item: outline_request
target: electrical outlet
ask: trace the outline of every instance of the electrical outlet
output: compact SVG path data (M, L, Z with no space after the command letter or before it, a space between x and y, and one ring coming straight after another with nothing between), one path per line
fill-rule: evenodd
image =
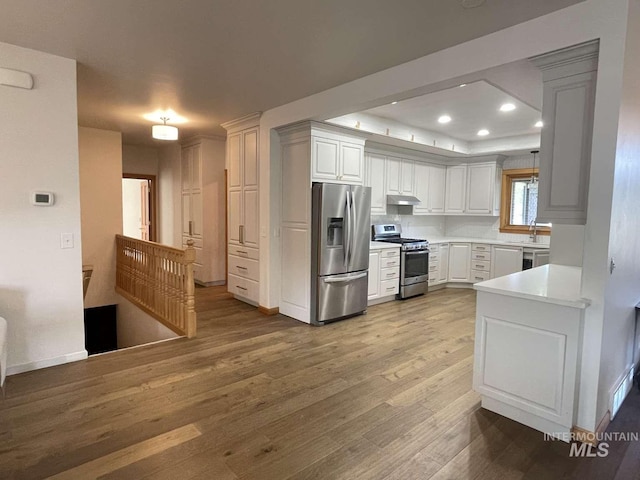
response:
M73 233L62 233L61 236L61 249L69 249L74 248L74 238Z

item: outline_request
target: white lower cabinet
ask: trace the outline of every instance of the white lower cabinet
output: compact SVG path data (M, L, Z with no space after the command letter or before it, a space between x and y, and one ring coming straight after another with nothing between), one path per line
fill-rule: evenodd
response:
M400 247L376 249L370 249L369 266L368 300L370 304L381 303L392 299L399 291L400 259Z
M499 245L493 245L491 253L491 278L495 278L522 271L523 257L523 248L519 247Z
M451 282L471 283L471 243L450 243L449 249L448 276L448 281Z

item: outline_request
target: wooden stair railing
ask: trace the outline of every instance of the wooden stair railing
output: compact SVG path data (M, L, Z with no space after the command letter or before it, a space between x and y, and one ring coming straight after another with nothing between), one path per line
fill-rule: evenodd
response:
M120 235L116 235L117 250L116 273L116 292L123 296L176 333L192 338L196 335L196 320L194 290L195 289L193 267L195 259L195 251L192 240L188 240L185 250Z

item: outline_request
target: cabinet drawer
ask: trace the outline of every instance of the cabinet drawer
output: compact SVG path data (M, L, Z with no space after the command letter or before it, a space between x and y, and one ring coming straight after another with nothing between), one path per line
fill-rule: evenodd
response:
M430 262L429 265L429 270L428 268L429 273L436 272L440 271L439 270L439 265L437 262L435 263Z
M491 246L487 244L472 244L472 250L482 252L490 252L491 248Z
M240 296L257 303L259 298L259 286L258 282L248 279L239 277L235 275L229 274L228 277L228 289L229 293Z
M438 253L440 249L440 245L438 244L429 244L430 254L437 253Z
M400 260L399 257L392 257L390 258L382 258L380 262L380 267L383 268L392 268L394 267L399 268L400 264Z
M440 255L439 251L435 251L435 253L432 249L429 254L429 263L440 260L439 259Z
M430 275L428 279L428 285L434 285L438 283L438 279L437 275Z
M228 255L228 267L229 273L257 281L259 280L259 262L255 260Z
M471 279L473 283L475 283L488 280L490 279L490 272L488 271L481 271L473 270L471 273Z
M394 267L390 268L381 268L380 271L380 277L381 281L392 279L398 279L399 277L399 268L397 267Z
M399 291L399 284L398 279L392 279L390 280L382 280L380 283L380 296L385 296L397 294Z
M490 270L490 261L475 260L471 262L471 268L473 272L473 270L480 271L485 271L489 272Z
M259 260L259 251L258 249L243 247L245 246L233 245L228 245L228 251L229 255L233 255L239 257L247 258L255 260Z
M184 236L182 240L183 249L187 249L187 241L190 239L194 241L194 248L203 248L203 240L201 239L185 236Z
M381 258L385 258L398 257L400 256L400 249L398 248L391 248L389 249L382 249L380 254Z
M491 254L490 252L478 251L474 250L473 252L472 250L472 259L473 261L478 260L483 260L490 261L491 259Z

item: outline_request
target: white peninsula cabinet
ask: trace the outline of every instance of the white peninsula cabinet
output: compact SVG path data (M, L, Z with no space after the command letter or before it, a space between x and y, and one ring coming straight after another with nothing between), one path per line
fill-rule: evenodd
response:
M449 243L448 282L452 282L471 283L471 254L472 248L471 243Z
M581 298L581 268L547 265L476 284L477 296L473 388L482 395L482 407L551 435L567 435L575 424L578 403L576 382L580 375L578 356L581 349L581 333L585 307L589 306L589 301ZM559 436L565 440L569 436Z
M521 247L498 245L493 245L491 248L491 278L495 278L522 271L523 261L523 248Z

